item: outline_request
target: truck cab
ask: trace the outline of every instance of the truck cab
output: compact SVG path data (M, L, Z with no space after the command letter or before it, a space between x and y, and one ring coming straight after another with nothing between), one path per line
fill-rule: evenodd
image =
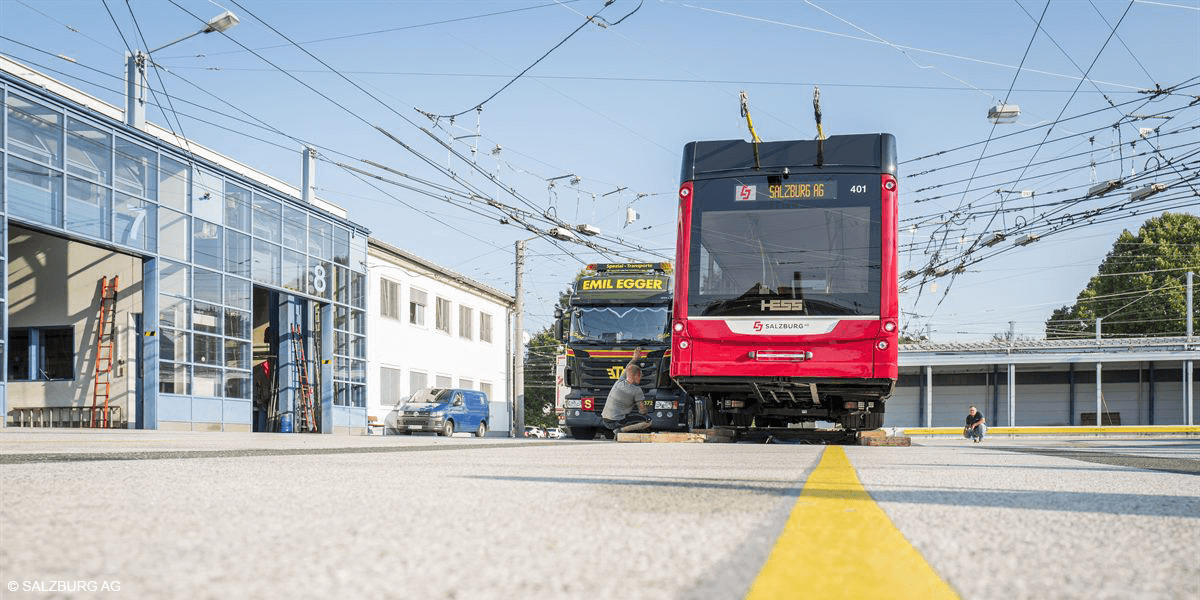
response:
M562 384L569 388L562 405L563 421L576 439L592 439L597 432L604 432L600 414L612 385L621 378L636 348L643 349L639 364L643 373L641 383L653 430L687 430L694 414L691 399L674 386L669 376L671 307L670 263L591 264L577 279L556 316L555 335L565 346L566 363Z

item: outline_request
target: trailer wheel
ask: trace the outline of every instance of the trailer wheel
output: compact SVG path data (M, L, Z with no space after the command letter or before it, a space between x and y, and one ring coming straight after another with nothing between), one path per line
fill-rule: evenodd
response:
M577 440L591 440L595 438L596 432L596 428L592 427L571 427L570 429L572 437Z

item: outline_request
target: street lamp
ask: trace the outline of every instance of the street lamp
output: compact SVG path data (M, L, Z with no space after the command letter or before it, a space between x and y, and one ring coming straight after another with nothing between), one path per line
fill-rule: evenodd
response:
M153 53L200 34L226 31L239 23L239 19L231 11L226 11L209 20L202 29L145 52L138 50L127 56L127 73L126 78L127 92L125 118L126 124L139 129L143 128L145 120L146 68L147 59Z

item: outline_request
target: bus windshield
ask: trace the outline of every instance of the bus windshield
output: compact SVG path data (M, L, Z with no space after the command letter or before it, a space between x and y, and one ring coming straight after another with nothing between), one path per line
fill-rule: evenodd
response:
M694 187L688 290L688 316L865 316L880 314L881 253L881 196L879 175L822 175L818 178L743 177L697 180Z
M584 306L576 309L571 320L571 333L570 338L573 343L661 342L669 336L669 306Z

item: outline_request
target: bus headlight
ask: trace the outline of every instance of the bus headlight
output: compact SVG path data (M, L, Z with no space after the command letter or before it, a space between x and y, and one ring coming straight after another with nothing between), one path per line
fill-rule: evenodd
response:
M685 349L689 347L689 343L687 340L684 340L680 341L679 346L681 349Z
M884 324L884 330L890 333L896 330L896 324L890 321L889 321Z
M880 350L885 350L887 349L889 345L887 341L885 340L880 340L877 344L877 348Z

